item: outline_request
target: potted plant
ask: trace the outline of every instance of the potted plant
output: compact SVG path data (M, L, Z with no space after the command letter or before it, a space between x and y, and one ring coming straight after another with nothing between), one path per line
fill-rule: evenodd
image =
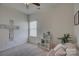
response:
M70 34L68 33L66 34L64 34L64 36L60 38L57 38L61 40L61 43L64 43L62 44L67 43L71 41L70 38L72 38Z

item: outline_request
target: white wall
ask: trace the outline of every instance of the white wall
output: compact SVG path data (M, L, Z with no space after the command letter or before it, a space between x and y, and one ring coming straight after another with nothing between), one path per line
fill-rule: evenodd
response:
M15 36L13 41L10 41L9 38L9 30L5 29L0 29L0 51L3 50L13 47L14 47L21 44L25 43L27 40L27 36L28 30L27 32L28 28L27 30L28 26L27 27L28 23L27 25L27 19L25 14L22 13L15 9L8 7L0 5L0 24L4 24L9 25L9 20L12 20L10 19L14 20L14 25L16 25L20 27L20 29L19 30L15 30L14 34Z
M75 25L74 28L75 35L77 40L77 44L79 48L79 25ZM77 4L74 4L74 16L76 13L79 9L79 3L75 3Z
M53 30L54 40L57 41L59 37L62 37L64 35L62 34L69 33L73 36L73 38L74 42L75 41L74 36L74 27L73 29L74 23L73 10L73 4L57 4L57 5L54 12L53 13L52 19L53 21L52 20L53 26Z
M42 7L38 13L36 13L36 15L33 15L33 19L34 17L34 16L38 17L37 22L38 20L38 31L39 35L37 36L42 36L42 33L45 32L50 31L52 35L53 39L54 42L58 43L59 42L58 38L63 36L63 34L67 33L71 33L69 34L74 35L73 33L74 31L73 26L74 26L73 22L74 24L73 19L74 21L73 14L73 5L71 4L54 4L56 5L52 4L49 6L48 5L50 4L45 4L44 6L46 7Z

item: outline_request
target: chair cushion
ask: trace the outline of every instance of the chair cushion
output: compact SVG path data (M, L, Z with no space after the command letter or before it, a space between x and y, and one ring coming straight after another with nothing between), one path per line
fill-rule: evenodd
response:
M59 44L53 49L56 51L61 48L63 48L64 50L64 45L63 44Z
M76 48L67 48L66 50L67 56L76 56L77 52Z
M66 51L62 48L61 48L57 50L55 54L55 56L65 56L66 55Z
M67 48L73 48L71 49L76 48L76 45L71 43L70 43L66 43L65 46Z
M55 56L55 53L54 49L51 49L47 55L48 56Z

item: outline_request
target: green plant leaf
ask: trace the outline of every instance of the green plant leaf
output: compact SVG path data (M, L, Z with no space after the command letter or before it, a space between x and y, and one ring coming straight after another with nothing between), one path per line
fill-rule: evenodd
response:
M57 39L61 39L62 44L63 43L66 43L70 41L69 38L71 38L71 36L68 32L68 34L64 34L64 36L60 38Z

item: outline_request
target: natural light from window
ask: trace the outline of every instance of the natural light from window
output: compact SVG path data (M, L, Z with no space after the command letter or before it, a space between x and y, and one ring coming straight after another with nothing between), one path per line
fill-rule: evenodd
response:
M37 37L37 21L31 21L30 24L30 36L35 37Z

